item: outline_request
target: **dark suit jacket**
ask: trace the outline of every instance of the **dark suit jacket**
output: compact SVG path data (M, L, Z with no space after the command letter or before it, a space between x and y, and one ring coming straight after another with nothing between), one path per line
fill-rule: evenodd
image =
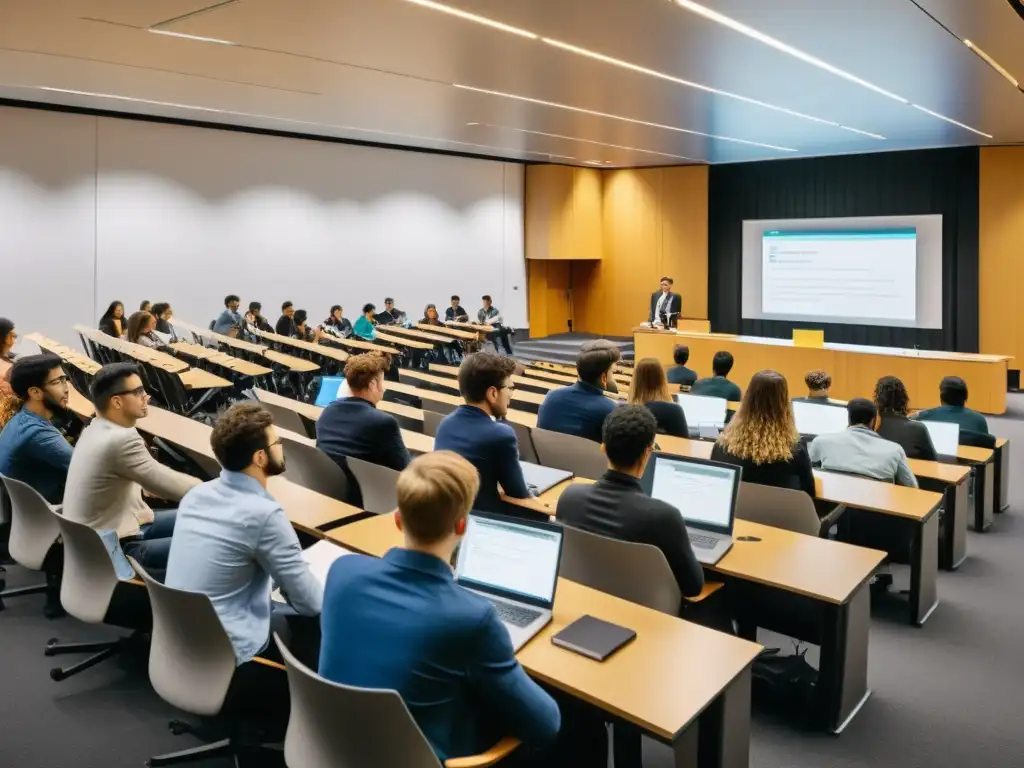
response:
M578 380L574 385L551 390L545 397L539 409L537 423L538 428L578 436L600 443L602 439L602 429L605 418L615 409L616 403L610 399L598 388Z
M114 322L112 318L107 318L102 320L99 324L98 330L112 337L119 338ZM122 317L121 324L122 329L126 329L127 325L127 319Z
M293 319L285 315L282 315L277 322L275 328L275 333L282 336L291 337L295 337L295 324Z
M670 325L674 327L681 312L681 295L671 292L664 308L664 314L672 314L672 321ZM663 293L659 290L652 294L649 313L648 322L653 323L657 321L664 322L664 318L654 318L657 305Z
M561 725L558 704L527 675L516 660L508 634L490 601L457 585L448 564L429 554L394 548L380 559L356 555L339 558L329 570L321 619L323 633L318 673L329 680L353 686L397 690L441 761L483 752L505 735L522 739L525 750L553 741Z
M571 485L560 497L557 505L556 516L561 523L589 532L625 541L653 545L662 550L684 596L693 597L700 593L704 584L703 571L693 553L682 516L672 505L644 494L638 479L609 469L594 485Z
M698 377L697 373L686 366L677 365L668 368L666 372L667 379L670 384L691 386L697 381Z
M468 321L468 314L460 305L456 308L449 306L445 309L445 321L455 321L461 318Z
M898 444L903 448L908 459L918 459L936 461L938 457L929 433L925 425L904 416L890 415L884 415L880 419L877 431L882 437Z
M748 459L739 459L727 451L721 444L716 442L712 451L711 460L727 463L742 467L742 481L771 486L803 491L813 498L815 497L815 486L811 462L805 444L797 442L793 449L793 457L788 461L779 461L758 465Z
M473 508L482 510L509 514L511 510L501 502L498 490L498 483L509 497L527 499L530 495L519 462L518 442L513 428L507 424L493 421L485 412L474 406L462 405L443 419L437 429L434 444L435 450L451 450L465 458L477 468L481 485Z
M648 410L654 415L657 422L657 429L658 433L684 438L688 438L688 427L683 409L677 403L657 401L645 404Z

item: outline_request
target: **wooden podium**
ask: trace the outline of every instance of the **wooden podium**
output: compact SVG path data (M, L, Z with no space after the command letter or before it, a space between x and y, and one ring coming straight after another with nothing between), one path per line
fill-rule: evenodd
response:
M684 333L695 333L706 334L710 333L710 322L706 319L701 319L679 318L677 321L676 331Z

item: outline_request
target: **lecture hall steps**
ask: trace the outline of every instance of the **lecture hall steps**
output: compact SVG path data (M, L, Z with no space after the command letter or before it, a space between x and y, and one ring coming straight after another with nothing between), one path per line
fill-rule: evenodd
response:
M598 337L592 334L574 333L566 333L539 338L533 338L516 342L514 346L515 356L524 360L559 363L574 365L578 351L585 342ZM608 340L618 345L625 360L634 360L634 345L631 339L611 336Z

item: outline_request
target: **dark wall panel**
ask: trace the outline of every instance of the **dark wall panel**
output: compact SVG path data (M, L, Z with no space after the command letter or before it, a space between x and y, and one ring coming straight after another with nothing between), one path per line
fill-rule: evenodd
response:
M970 352L978 351L978 236L979 150L972 147L710 166L709 187L709 314L713 331L771 337L790 337L793 328L824 328L827 341L888 346ZM916 215L937 214L943 215L943 328L939 330L743 319L741 303L742 271L742 226L743 220Z

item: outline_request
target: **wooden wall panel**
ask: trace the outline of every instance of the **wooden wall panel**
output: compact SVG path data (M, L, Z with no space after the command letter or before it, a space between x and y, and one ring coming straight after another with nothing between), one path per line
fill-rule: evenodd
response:
M548 165L536 165L526 167L526 259L531 260L544 260L601 259L603 255L602 234L602 170Z
M527 264L528 278L528 305L530 333L534 338L567 332L570 315L569 286L571 262L564 260L528 260Z
M1024 315L1021 311L1021 301L1024 296L1024 147L982 147L980 152L979 237L979 329L980 353L1013 355L1016 359L1010 361L1010 368L1020 369L1024 358Z

